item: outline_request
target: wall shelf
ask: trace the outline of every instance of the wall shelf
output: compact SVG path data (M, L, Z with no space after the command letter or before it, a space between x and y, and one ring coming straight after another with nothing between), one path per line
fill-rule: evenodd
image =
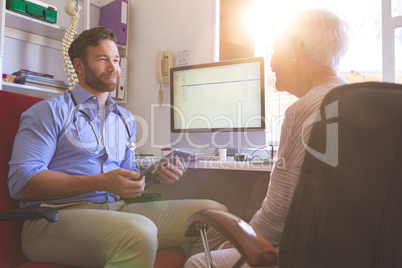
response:
M44 88L13 83L3 82L2 85L2 90L16 93L26 95L38 97L43 98L49 98L54 96L59 95L65 91L61 90Z
M64 33L66 29L56 24L52 24L45 22L14 12L5 9L5 16L6 14L5 21L6 21L5 25L8 27L17 29L25 32L34 33L41 36L61 41L64 37Z

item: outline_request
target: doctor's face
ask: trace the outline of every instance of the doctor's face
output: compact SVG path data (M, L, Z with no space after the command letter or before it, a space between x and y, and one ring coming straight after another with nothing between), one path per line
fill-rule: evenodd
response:
M120 58L118 50L116 45L113 41L109 40L102 40L98 46L91 46L87 48L87 58L84 64L85 68L84 73L84 82L94 90L101 92L110 92L116 89L119 76L120 76L120 69L119 64Z

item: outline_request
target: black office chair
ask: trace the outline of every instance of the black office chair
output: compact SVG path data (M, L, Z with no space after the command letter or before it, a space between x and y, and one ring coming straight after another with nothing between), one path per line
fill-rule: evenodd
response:
M370 82L342 86L334 89L324 98L321 107L321 119L314 123L300 178L289 212L281 239L279 257L280 268L291 267L327 267L402 267L402 110L402 85ZM202 211L188 221L189 235L195 233L190 231L203 220L200 216L214 218L214 213ZM229 238L237 248L237 234L230 234ZM273 258L267 259L262 265L273 265ZM248 263L247 252L239 250ZM207 223L214 227L213 220L209 219Z

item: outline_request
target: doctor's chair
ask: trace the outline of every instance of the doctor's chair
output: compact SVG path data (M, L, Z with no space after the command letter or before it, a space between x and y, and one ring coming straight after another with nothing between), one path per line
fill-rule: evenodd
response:
M322 102L320 112L312 121L312 130L310 139L306 145L307 152L300 177L288 215L281 239L278 257L270 244L242 220L228 213L214 210L205 210L193 214L187 222L187 236L202 236L204 225L210 225L226 236L243 256L234 267L240 267L245 260L251 266L271 266L279 263L280 268L296 267L301 268L342 268L402 267L402 85L387 83L367 82L337 87L330 91ZM206 249L206 260L209 255Z
M23 256L21 245L21 233L23 220L43 218L51 222L57 221L59 217L57 210L50 208L36 208L22 209L18 208L18 202L10 197L7 184L8 173L14 138L18 130L21 113L37 102L43 99L9 92L0 90L0 121L2 128L0 135L0 268L73 268L70 266L51 264L31 263ZM179 247L170 249L158 250L156 257L154 268L179 268L183 266L185 259L184 251Z

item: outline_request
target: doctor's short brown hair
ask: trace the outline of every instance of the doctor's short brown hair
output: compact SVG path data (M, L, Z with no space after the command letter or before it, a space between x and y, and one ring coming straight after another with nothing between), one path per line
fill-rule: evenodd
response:
M82 62L86 63L87 58L86 55L87 47L92 46L98 46L101 41L106 40L110 40L116 43L116 37L114 32L104 27L98 26L100 27L96 27L82 31L79 35L71 44L68 51L71 62L76 58L80 59Z

